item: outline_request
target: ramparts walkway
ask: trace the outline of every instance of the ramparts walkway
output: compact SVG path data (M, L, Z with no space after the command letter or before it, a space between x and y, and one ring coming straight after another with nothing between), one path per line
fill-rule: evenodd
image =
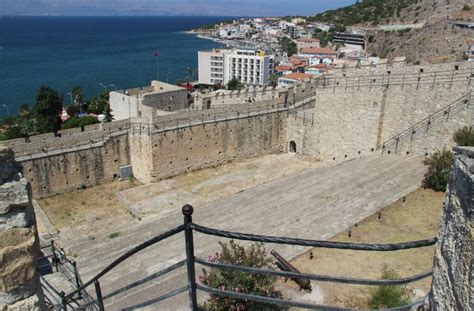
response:
M339 232L343 231L382 208L419 187L425 170L420 158L405 156L379 156L375 155L343 163L337 166L321 167L255 187L229 198L206 203L195 207L194 220L201 225L227 230L279 236L286 236L313 239L327 239ZM176 206L175 210L162 217L148 218L139 223L120 229L121 233L118 238L98 237L93 241L89 240L77 241L76 245L71 246L72 253L77 254L78 266L84 280L87 280L121 254L140 242L182 223L181 208ZM148 277L154 273L183 259L185 255L183 237L179 235L157 244L129 259L101 281L104 296L131 283ZM143 303L149 301L149 309L156 309L158 305L153 305L153 299L185 285L185 270L181 269L176 273L158 281L152 278L140 286L106 299L106 303L110 309L144 306ZM195 256L205 258L218 248L218 239L195 234ZM182 294L159 304L159 310L186 310L187 300L186 294ZM293 257L302 252L302 247L272 246L287 258ZM196 274L202 273L199 267Z

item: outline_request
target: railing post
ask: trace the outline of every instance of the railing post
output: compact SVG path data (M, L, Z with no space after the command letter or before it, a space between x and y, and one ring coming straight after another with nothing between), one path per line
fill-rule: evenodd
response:
M51 240L52 257L53 264L55 265L56 271L57 272L59 271L58 264L58 258L56 254L54 244L54 240Z
M67 310L67 303L65 297L65 292L63 291L60 292L61 304L62 310L65 311Z
M96 292L97 301L99 309L99 311L103 311L105 310L104 307L102 294L100 285L99 281L95 281L94 284Z
M195 275L195 262L193 240L193 234L192 230L189 226L192 222L193 207L187 204L183 206L182 211L184 217L185 233L185 237L187 265L188 282L189 302L190 310L194 311L198 310L196 290Z
M72 263L74 271L75 277L76 289L79 289L81 286L79 279L79 274L77 269L77 265L75 261L72 261ZM80 290L78 293L78 299L82 299L82 295Z

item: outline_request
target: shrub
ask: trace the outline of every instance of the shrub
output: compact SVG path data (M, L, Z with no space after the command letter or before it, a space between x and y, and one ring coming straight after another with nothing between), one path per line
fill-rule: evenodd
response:
M471 10L471 7L469 5L465 4L463 7L464 12L465 11L467 11Z
M371 290L369 297L369 307L373 309L386 308L391 308L403 306L407 305L411 303L411 293L406 286L388 285L381 285ZM382 272L382 279L398 279L399 277L395 271L390 269L386 265Z
M468 127L468 126L463 127L463 128L456 131L453 138L454 138L455 142L460 146L474 146L474 130L472 126Z
M98 123L98 119L92 116L85 116L83 117L73 117L67 120L63 125L63 129L68 129L76 127L80 127Z
M427 158L424 162L428 167L428 170L424 178L424 186L432 189L436 191L445 191L449 180L452 162L453 162L453 155L449 150L443 149L444 150L435 152L432 156Z
M248 294L278 298L282 297L281 293L274 288L276 278L271 276L254 274L230 270L223 270L215 269L209 270L203 269L203 275L199 277L201 282L208 287ZM269 268L271 264L272 260L266 256L266 252L262 244L252 244L247 248L230 241L228 244L220 242L221 252L217 252L213 255L209 257L209 261L226 264L230 264L256 268ZM244 300L235 299L227 297L214 295L210 295L209 299L203 306L205 310L210 310L214 311L221 310L283 310L283 308L276 306Z
M66 109L67 114L71 117L77 116L76 115L78 112L79 114L80 109L78 105L73 104L73 105L68 106Z

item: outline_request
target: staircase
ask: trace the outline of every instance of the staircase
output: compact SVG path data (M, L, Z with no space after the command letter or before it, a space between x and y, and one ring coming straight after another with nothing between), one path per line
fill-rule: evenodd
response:
M421 135L428 133L430 129L448 120L458 113L473 107L472 102L472 90L464 94L464 95L421 120L383 143L378 145L376 149L382 151L382 153L401 153L401 148L399 147L406 143L412 141Z

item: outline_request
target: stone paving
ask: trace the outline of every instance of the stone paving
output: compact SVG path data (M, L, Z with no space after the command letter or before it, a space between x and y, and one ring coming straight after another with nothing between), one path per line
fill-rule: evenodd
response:
M200 206L195 206L194 221L199 224L219 229L269 235L316 239L327 239L349 227L419 187L425 170L421 158L409 156L378 156L374 155L330 167L317 167L295 175L289 176L243 191L232 196L205 203ZM121 233L117 238L98 237L94 240L83 239L70 246L70 251L77 255L78 268L85 282L125 251L150 238L182 223L181 207L175 207L164 213L120 228ZM148 248L117 267L101 280L104 295L158 271L185 258L183 234L179 234ZM106 301L107 307L113 310L136 306L141 303L151 300L186 284L185 269L181 268L178 272L161 279L150 281L124 294L116 295ZM217 249L219 239L195 233L195 257L206 257ZM182 294L157 305L150 304L149 310L186 310L187 303L187 294ZM302 252L305 248L287 246L267 245L268 249L274 248L287 258L293 258ZM200 272L201 268L197 267L196 272Z

